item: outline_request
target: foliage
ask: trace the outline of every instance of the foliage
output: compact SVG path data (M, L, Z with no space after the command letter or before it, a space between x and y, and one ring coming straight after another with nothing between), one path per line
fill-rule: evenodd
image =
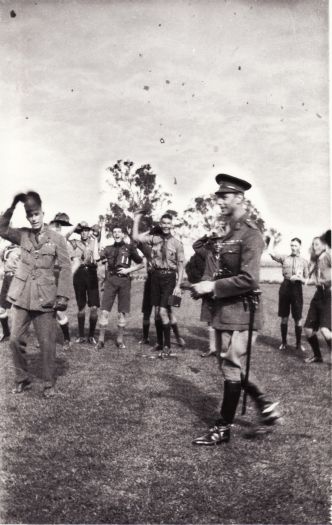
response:
M114 224L119 224L125 227L129 233L132 228L134 213L139 209L143 208L145 212L141 225L142 229L147 229L152 226L154 218L163 213L166 207L171 204L171 194L164 191L161 185L157 183L157 177L149 164L145 164L135 169L134 162L118 160L114 165L108 168L109 175L106 181L110 188L112 193L112 199L109 205L109 209L105 217L105 228L109 232Z

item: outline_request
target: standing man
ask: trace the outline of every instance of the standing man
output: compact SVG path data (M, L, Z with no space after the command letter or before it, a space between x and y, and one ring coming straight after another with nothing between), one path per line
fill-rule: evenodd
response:
M124 330L126 323L126 314L130 313L131 273L132 273L144 267L143 259L138 253L134 245L125 243L124 239L127 234L122 226L114 226L112 229L114 244L107 246L101 250L100 255L101 259L106 259L107 263L106 277L104 287L104 291L102 299L100 320L99 323L100 327L99 338L97 348L99 349L104 347L105 335L109 319L109 314L117 296L118 301L118 332L116 342L117 346L121 349L126 349L123 338ZM132 266L132 262L136 263Z
M134 218L133 235L133 239L138 242L148 244L151 248L151 302L155 309L155 322L157 337L157 344L156 349L162 351L167 355L170 351L171 345L170 336L171 324L177 340L181 339L179 332L177 323L172 311L168 309L170 305L172 295L181 297L181 291L180 286L182 282L184 270L184 252L182 243L178 240L174 238L171 232L173 218L171 214L166 213L161 217L159 225L160 229L160 233L156 234L150 234L149 232L139 233L139 225L143 212L139 211Z
M313 266L310 272L310 276L313 276L316 286L316 291L311 301L304 327L306 336L313 352L313 355L305 359L306 364L319 363L323 362L317 333L320 329L322 334L331 350L331 262L330 245L330 234L327 232L320 237L314 238L312 244L312 257Z
M13 316L10 346L13 352L14 363L16 374L16 384L15 393L21 393L31 387L31 380L28 373L24 336L31 322L33 322L42 354L42 369L44 384L43 397L49 397L54 396L56 337L55 310L66 310L72 284L71 266L66 244L62 236L48 228L43 221L42 203L38 193L31 191L26 194L20 194L15 197L11 206L0 218L0 236L21 247L21 260L12 281L8 294L8 298L13 304ZM28 220L32 228L13 228L9 226L12 215L18 202L23 202ZM55 282L54 269L57 260L60 268L58 282Z
M87 223L83 221L77 225L74 231L81 235L81 239L70 241L73 249L72 258L78 262L78 268L75 272L73 281L78 310L77 319L78 317L78 327L79 335L75 342L80 343L86 343L85 332L85 314L86 304L90 309L88 344L97 344L94 336L98 317L98 309L100 305L97 269L97 262L99 258L98 245L98 235L94 235ZM66 237L68 239L73 232L69 232Z
M56 318L59 324L63 334L64 342L63 346L66 351L71 348L71 341L69 325L69 321L67 315L63 312L57 311ZM62 235L62 228L72 226L72 225L69 221L69 216L65 213L60 212L55 215L53 220L49 223L49 227L54 230L58 233ZM70 258L73 259L73 251L70 243L68 241L67 246ZM55 275L57 281L60 269L58 263L56 263L55 268ZM78 267L77 259L76 261L72 263L72 272L74 273Z
M4 276L1 288L0 295L0 319L2 327L3 333L0 339L0 343L9 340L10 332L8 316L8 311L11 307L11 303L7 299L7 294L14 275L17 269L19 263L21 252L20 247L14 244L10 244L4 248L1 258L3 262L4 266Z
M277 404L269 401L251 374L250 380L246 381L243 370L243 366L247 351L250 313L245 307L245 296L257 289L259 282L260 259L263 251L264 243L262 236L257 227L249 218L244 207L244 192L252 187L248 182L225 174L220 174L215 178L220 187L216 193L221 210L227 217L229 225L223 240L223 245L220 250L220 272L226 275L214 281L202 281L193 285L194 292L199 295L213 294L215 305L212 325L216 330L217 350L219 354L222 373L224 377L224 395L221 410L220 417L206 435L195 439L193 443L197 445L210 446L229 441L231 425L233 423L242 388L251 396L260 414L262 422L269 425L273 424L280 416L275 408ZM253 328L255 336L261 325L259 306Z
M301 345L302 325L303 295L303 285L308 277L308 262L300 256L301 246L301 240L298 238L292 238L290 246L291 250L291 254L287 256L279 256L274 253L274 249L269 251L271 258L282 265L282 271L284 279L279 290L279 299L278 316L281 317L281 331L282 343L278 350L287 350L287 344L288 320L291 311L295 324L296 346L298 350L304 351L304 347Z

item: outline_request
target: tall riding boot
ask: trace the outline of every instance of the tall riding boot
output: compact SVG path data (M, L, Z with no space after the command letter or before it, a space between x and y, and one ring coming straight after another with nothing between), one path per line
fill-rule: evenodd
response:
M266 396L257 385L249 380L246 386L245 383L245 378L244 374L241 374L241 381L242 387L246 392L250 396L254 402L260 414L262 424L270 425L274 424L276 420L280 418L280 413L276 410L276 406L280 403L278 402L273 402L266 397Z
M225 380L224 385L224 395L221 410L221 418L217 420L214 427L210 429L207 434L198 438L193 441L194 444L199 445L210 446L220 444L224 442L228 442L230 439L230 432L231 424L233 423L237 407L241 393L241 381L233 381Z
M2 337L0 338L0 342L8 340L10 336L10 331L8 321L8 316L7 316L0 319L2 327L3 333Z

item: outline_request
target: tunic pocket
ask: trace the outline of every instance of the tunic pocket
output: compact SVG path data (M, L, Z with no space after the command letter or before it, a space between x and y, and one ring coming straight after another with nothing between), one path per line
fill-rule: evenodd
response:
M55 302L57 292L57 288L55 282L55 278L52 276L43 276L38 278L37 285L38 295L40 306L43 308L52 308Z

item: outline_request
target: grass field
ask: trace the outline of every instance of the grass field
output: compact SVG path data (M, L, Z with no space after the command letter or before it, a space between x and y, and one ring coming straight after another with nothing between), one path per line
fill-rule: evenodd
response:
M140 309L142 282L134 282L132 311L127 330L127 349L121 352L114 346L115 318L112 314L109 337L103 350L99 351L88 345L75 346L65 353L58 345L58 395L52 400L41 399L41 384L39 378L39 358L32 333L28 350L31 358L31 368L36 376L33 390L21 396L11 394L13 374L9 345L1 346L1 496L0 523L123 523L322 524L329 523L330 429L330 356L323 345L324 364L304 365L302 356L293 347L286 353L279 352L279 324L276 314L278 285L262 285L266 316L265 327L253 351L253 369L265 384L272 399L279 399L284 421L272 433L256 440L247 439L246 434L257 416L250 402L245 418L238 414L230 443L210 449L193 447L191 441L205 430L219 412L222 383L215 358L201 359L200 353L207 345L205 326L199 322L200 303L192 301L186 292L178 317L188 347L184 350L177 349L178 359L150 360L143 355L151 352L139 347L141 319ZM305 289L305 314L314 289ZM70 315L73 332L77 329L74 310L71 306ZM295 344L292 326L288 342Z

